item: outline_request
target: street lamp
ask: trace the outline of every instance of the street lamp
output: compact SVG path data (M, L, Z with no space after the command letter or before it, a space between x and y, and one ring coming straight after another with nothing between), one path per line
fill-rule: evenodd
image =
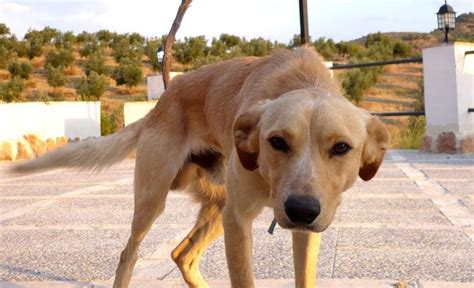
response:
M445 33L445 38L443 42L446 43L448 42L448 35L449 31L455 29L455 19L456 13L451 6L447 4L445 0L445 4L441 6L438 12L437 13L438 29L444 31Z
M156 52L159 65L160 64L164 61L163 60L164 52L162 46L160 46L157 50Z

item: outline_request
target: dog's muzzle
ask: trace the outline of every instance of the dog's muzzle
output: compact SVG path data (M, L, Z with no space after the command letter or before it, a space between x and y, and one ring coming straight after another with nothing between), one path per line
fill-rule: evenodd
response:
M288 218L292 224L299 226L310 226L319 215L321 209L320 206L320 202L316 199L310 196L289 196L285 203L285 212Z

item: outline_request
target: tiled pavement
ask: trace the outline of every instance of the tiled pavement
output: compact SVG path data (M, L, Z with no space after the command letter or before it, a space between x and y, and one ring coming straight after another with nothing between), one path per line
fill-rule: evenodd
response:
M346 193L333 225L322 236L323 241L319 260L318 287L389 287L398 281L410 282L407 287L457 287L474 287L474 155L437 155L406 151L390 151L378 175L371 182L358 181L354 187ZM5 172L8 163L0 163L0 287L41 287L110 286L120 251L124 247L129 233L133 202L131 193L134 161L128 160L101 174L79 173L64 170L11 179ZM172 192L169 196L165 213L160 217L143 243L139 260L132 283L132 287L184 287L179 273L169 256L172 249L191 227L198 208L185 194ZM288 231L277 228L273 236L266 232L272 218L270 211L266 210L254 224L254 269L258 287L293 287L293 273L291 251L291 236ZM211 287L228 287L228 278L222 238L215 242L205 254L200 267Z

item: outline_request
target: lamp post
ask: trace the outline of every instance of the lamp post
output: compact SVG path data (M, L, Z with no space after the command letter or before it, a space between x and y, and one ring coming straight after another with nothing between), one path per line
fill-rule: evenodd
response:
M450 30L454 30L455 28L455 21L456 13L450 5L448 5L446 0L445 0L445 4L441 6L438 12L437 13L438 29L444 31L445 33L445 37L443 43L448 43L448 34Z

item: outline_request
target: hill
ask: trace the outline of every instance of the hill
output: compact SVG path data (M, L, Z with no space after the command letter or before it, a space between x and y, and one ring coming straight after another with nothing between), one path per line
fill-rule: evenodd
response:
M104 30L93 33L83 32L77 35L48 27L41 30L31 30L20 40L10 33L7 25L0 23L0 101L8 102L17 101L75 101L83 99L101 99L103 110L103 133L108 135L122 126L121 108L124 101L145 100L147 91L145 75L156 73L161 69L156 57L156 50L162 44L164 37L146 38L136 33L128 34L120 34ZM346 96L357 104L373 112L390 111L411 111L420 99L420 84L422 80L422 64L405 64L366 69L357 69L335 73L345 90ZM311 43L325 59L339 63L356 62L365 62L418 56L422 48L439 43L443 36L438 30L427 33L405 32L381 33L370 34L357 40L336 43L331 39L320 38ZM241 56L263 56L280 47L292 48L298 46L299 38L297 34L288 44L273 42L262 38L246 39L235 35L223 34L218 38L207 39L203 36L185 38L176 42L173 47L173 71L188 71L206 64ZM390 125L394 138L394 147L412 147L417 143L410 140L408 144L403 141L412 118L387 118L383 120ZM474 42L474 13L468 13L457 16L457 27L450 38Z

